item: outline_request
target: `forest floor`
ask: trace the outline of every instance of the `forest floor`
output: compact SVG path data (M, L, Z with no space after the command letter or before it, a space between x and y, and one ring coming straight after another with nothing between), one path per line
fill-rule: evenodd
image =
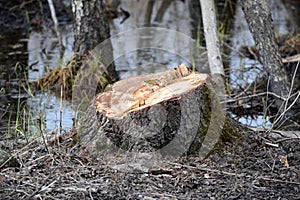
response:
M300 139L280 139L269 138L258 132L245 133L242 137L231 143L227 143L220 149L216 151L203 161L195 156L185 156L173 162L165 163L164 167L154 167L144 170L120 170L115 166L109 164L100 158L92 158L82 151L82 147L71 145L73 134L68 135L58 143L51 142L46 145L41 141L34 140L28 144L20 139L13 142L2 141L1 148L15 155L21 165L17 167L2 168L0 172L0 199L300 199Z

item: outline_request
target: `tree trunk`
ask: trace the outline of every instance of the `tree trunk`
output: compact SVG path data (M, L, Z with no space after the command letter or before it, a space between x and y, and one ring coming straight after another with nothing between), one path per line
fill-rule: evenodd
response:
M217 84L217 93L221 98L225 98L225 90L224 79L225 77L224 70L221 53L220 50L220 43L218 37L217 28L217 24L215 6L214 0L200 0L204 30L206 42L208 61L211 74L214 80Z
M259 59L267 73L270 83L270 90L275 93L283 97L286 97L290 88L287 74L283 66L282 62L281 57L278 50L278 46L276 42L274 31L272 25L272 20L270 11L268 6L265 0L240 0L239 3L242 8L249 26L250 31L253 35L257 48L259 55ZM278 100L276 104L279 109L282 103L282 102Z
M225 117L220 106L218 98L213 89L213 83L208 75L191 72L185 65L181 65L176 69L159 73L133 77L117 82L111 87L110 91L100 94L93 102L92 106L88 109L87 116L79 124L82 142L94 155L99 156L110 151L141 152L151 153L155 152L164 157L168 156L175 157L184 154L196 154L203 158L210 153L220 137L224 136L229 137L236 134L235 129L226 122L224 124Z
M88 51L94 48L101 42L110 37L110 31L105 12L103 2L102 0L91 0L87 1L83 0L73 0L72 3L75 22L75 31L74 29L75 36L74 51L78 53L81 56L85 54Z
M89 51L93 49L102 42L109 38L110 38L110 30L106 14L104 5L103 0L88 0L90 1L82 0L72 0L72 5L75 22L75 27L74 31L75 35L74 51L80 56L86 55ZM107 60L113 60L112 47L111 42L108 42L105 46L105 56L101 55ZM109 65L110 66L106 66L107 70L107 74L114 80L118 79L118 76L115 70L114 62Z

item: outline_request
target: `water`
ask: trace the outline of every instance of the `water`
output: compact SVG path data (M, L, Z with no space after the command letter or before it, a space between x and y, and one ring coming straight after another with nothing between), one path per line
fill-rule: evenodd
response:
M60 118L60 98L51 93L37 93L32 95L19 92L26 88L28 89L27 84L38 79L48 71L59 65L63 65L73 54L72 50L74 41L73 28L71 24L63 24L61 27L61 33L64 45L66 49L62 60L60 58L58 44L55 32L51 29L45 29L41 32L29 31L25 29L15 30L1 33L0 38L0 45L1 49L0 56L0 88L1 86L0 99L1 104L0 111L0 131L3 133L7 132L9 124L17 118L17 110L22 110L18 106L20 102L24 102L24 106L28 111L32 113L32 120L40 118L42 114L45 119L47 132L58 129L61 120L64 129L67 130L72 126L75 113L69 101L62 101L62 118ZM158 12L160 5L160 1L155 2L150 19L146 16L147 5L148 1L142 1L122 0L121 7L131 13L129 18L122 24L120 24L121 19L114 19L110 24L112 35L135 29L147 25L166 28L181 32L190 37L193 33L195 28L192 24L189 4L193 1L173 1L164 14L162 21L158 22L154 20ZM182 63L191 64L186 59L166 50L144 49L129 52L115 59L116 67L120 74L121 78L144 74L153 73L170 69ZM239 85L244 86L255 79L256 75L260 73L262 68L258 62L247 59L242 59L237 52L241 45L254 45L252 37L248 29L240 9L236 10L231 40L233 48L230 54L230 79L233 86ZM290 32L292 28L297 29L299 22L293 16L297 16L297 8L296 1L285 1L285 4L278 0L269 2L274 14L275 29L279 35ZM238 119L243 123L255 127L270 126L270 122L261 116L256 116L256 119L250 119L246 117ZM171 46L178 49L183 48L180 44L166 38L164 42ZM206 63L202 63L201 68L204 73L207 69ZM113 45L115 49L123 48L116 43ZM138 40L128 45L138 45ZM289 14L291 9L293 14ZM245 67L241 71L241 66Z
M24 30L20 30L20 34L11 34L8 31L4 36L3 40L7 42L1 42L4 51L1 57L1 87L2 93L0 94L2 107L1 108L1 132L7 132L8 124L13 124L17 117L17 110L22 110L26 106L26 111L31 112L30 117L30 122L40 117L41 113L46 121L46 130L48 131L53 130L59 127L59 123L60 99L53 94L49 93L39 93L32 95L28 86L31 82L35 81L51 69L54 69L58 64L63 65L73 54L72 48L73 48L74 37L72 31L72 25L64 25L61 30L63 42L66 49L64 53L63 59L60 59L55 32L51 29L46 29L42 32L37 32ZM63 113L62 124L64 128L69 129L73 123L72 119L75 112L72 110L68 101L63 101ZM17 108L18 104L22 104L22 108ZM22 100L18 101L21 96ZM28 94L23 92L28 91Z

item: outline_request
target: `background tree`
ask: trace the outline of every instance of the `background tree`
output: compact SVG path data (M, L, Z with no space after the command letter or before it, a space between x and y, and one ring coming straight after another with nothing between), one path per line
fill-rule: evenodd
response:
M239 2L245 15L249 28L254 38L259 56L257 57L262 64L266 72L268 83L267 85L270 89L270 91L282 97L275 100L275 105L280 112L281 110L281 117L288 113L292 118L297 120L296 111L292 109L288 110L289 104L288 106L290 95L292 91L291 85L289 81L287 73L283 65L278 46L276 40L274 30L272 24L272 18L270 10L268 5L265 0L240 0ZM285 101L281 100L285 98Z
M103 0L90 0L88 1L84 0L72 0L72 6L74 17L74 24L75 22L74 31L75 35L74 52L81 56L85 55L89 51L95 48L99 44L110 37L110 30ZM118 76L115 70L114 64L113 63L107 67L106 65L108 74L112 79L112 80L116 80ZM112 47L110 41L105 47L105 51L110 53L104 56L112 56Z
M278 46L276 42L274 30L272 24L272 19L270 11L268 6L265 0L244 0L238 2L242 7L244 13L249 26L250 31L253 35L259 55L259 61L263 64L264 68L267 72L270 80L270 87L271 91L277 94L282 96L286 96L288 92L289 88L289 83L285 69L284 69L278 49Z
M99 89L96 91L101 91L109 84L119 79L118 77L113 60L113 49L110 40L106 40L110 37L110 30L103 0L91 0L87 1L83 0L72 0L72 7L74 22L74 52L75 56L67 62L63 68L57 68L53 70L45 76L38 80L38 85L43 88L56 85L60 89L62 84L67 97L70 97L72 93L72 86L74 83L74 78L76 77L81 79L79 84L87 84L87 80L89 75L84 72L80 72L77 70L83 69L83 66L91 66L92 64L97 68L93 69L98 73L89 72L94 76L93 83L96 83L92 86ZM100 44L104 42L105 40L105 45L101 49L93 50ZM102 66L101 70L98 66ZM81 77L77 74L81 74ZM86 83L82 82L84 80ZM91 54L92 49L93 53Z
M74 30L75 36L74 51L80 55L80 56L84 55L87 51L92 49L101 42L110 37L110 29L107 21L107 17L104 8L103 0L92 0L88 1L84 0L72 0L72 6L74 17L74 25L75 23Z

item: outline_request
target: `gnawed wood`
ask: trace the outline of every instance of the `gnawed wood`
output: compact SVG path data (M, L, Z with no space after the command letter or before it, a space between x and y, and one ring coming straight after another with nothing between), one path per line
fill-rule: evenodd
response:
M209 153L218 141L222 133L230 134L234 134L234 129L226 124L224 115L213 87L214 84L211 79L207 74L201 74L190 71L185 65L181 65L177 68L164 72L133 77L117 82L111 86L110 90L97 96L90 107L85 118L81 124L81 140L84 145L96 155L108 150L118 150L136 152L157 152L164 156L177 156L185 153L192 154L197 154L204 156ZM205 155L198 152L203 150Z
M106 117L119 119L127 115L127 113L145 108L173 98L180 97L181 94L186 93L200 86L209 76L205 74L197 74L191 71L184 65L180 65L177 69L161 73L145 75L130 78L117 82L112 86L111 91L106 92L97 97L95 105L98 112L103 113Z

